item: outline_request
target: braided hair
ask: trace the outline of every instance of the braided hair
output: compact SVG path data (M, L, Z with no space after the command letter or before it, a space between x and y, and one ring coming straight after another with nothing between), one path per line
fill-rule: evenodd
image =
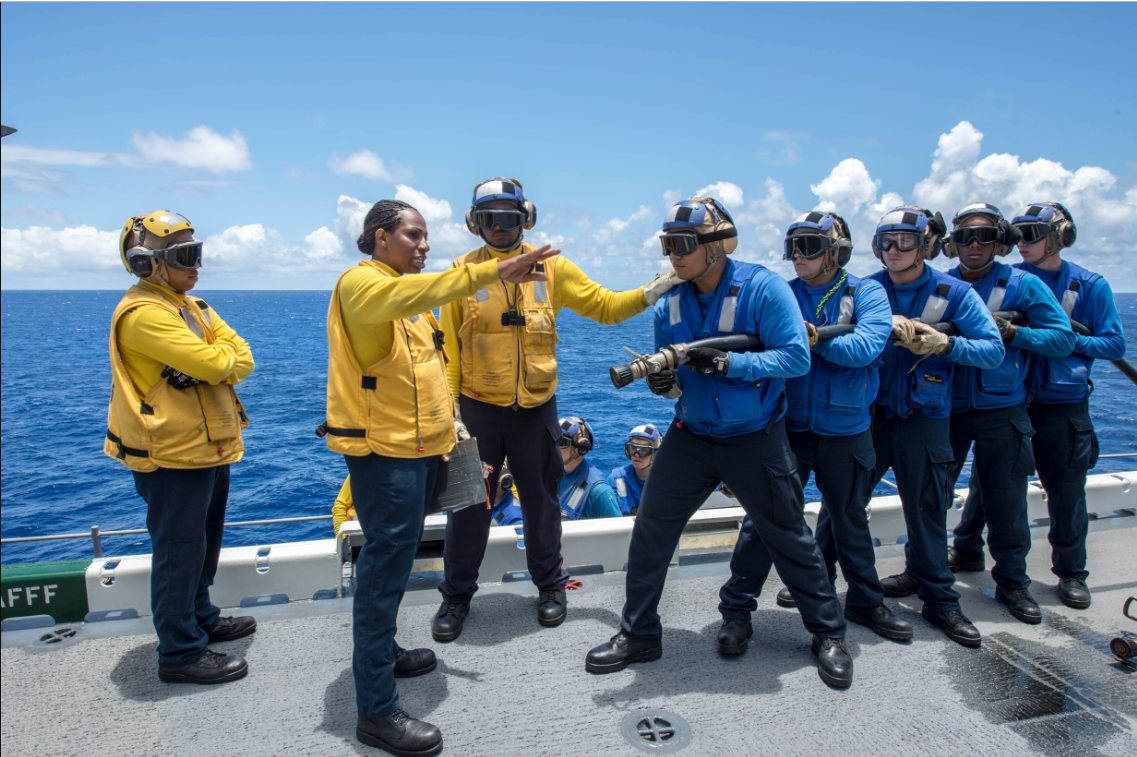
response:
M375 249L375 233L380 229L390 232L399 226L402 221L403 212L409 210L417 212L415 208L408 203L396 200L381 200L373 205L365 217L362 232L357 241L357 246L361 253L368 256L373 256Z

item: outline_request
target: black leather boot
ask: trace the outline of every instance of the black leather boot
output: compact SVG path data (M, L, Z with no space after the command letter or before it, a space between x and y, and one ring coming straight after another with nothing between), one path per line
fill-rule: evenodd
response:
M206 630L210 643L216 643L234 640L247 636L255 632L257 628L257 621L251 616L239 616L237 617L220 617L212 627Z
M887 606L882 603L874 608L864 609L846 606L844 613L845 617L852 622L870 627L875 633L889 639L901 641L910 640L913 636L913 630L910 624L896 617Z
M540 592L539 599L538 618L540 625L548 627L554 627L563 623L567 615L567 598L564 588L557 590L549 590Z
M720 653L724 655L739 655L746 651L749 639L753 633L752 623L748 620L731 618L722 620L722 625L718 634L718 644Z
M953 547L949 547L948 554L948 563L949 567L952 572L980 572L985 571L985 558L981 555L977 560L965 558L962 554Z
M960 610L942 611L929 610L926 606L921 609L921 614L925 619L941 628L951 640L968 647L979 647L981 643L981 636L978 630Z
M1072 577L1064 577L1059 579L1059 593L1061 601L1068 606L1075 609L1087 609L1091 603L1091 594L1086 583L1080 579Z
M1040 624L1042 619L1041 609L1028 590L1024 589L1004 590L1001 586L997 586L995 593L995 598L1006 605L1011 615L1022 622L1029 624Z
M853 674L853 662L845 648L844 639L832 638L820 638L814 634L811 645L812 652L818 657L818 672L824 682L837 688L847 688L851 686Z
M432 636L435 641L446 642L455 640L462 632L464 621L470 610L470 604L449 602L443 601L432 623Z
M787 587L784 587L779 590L776 596L776 605L787 608L796 608L796 602L792 595Z
M243 678L248 672L248 665L243 656L238 654L224 654L207 649L200 659L188 665L174 668L159 668L159 677L163 682L176 683L219 684Z
M410 678L426 674L436 669L437 665L437 658L432 650L423 648L408 650L400 648L395 658L394 673L394 678Z
M885 595L889 597L902 597L915 595L920 587L919 583L915 577L906 572L904 573L895 575L884 578L881 582Z
M370 719L361 717L357 718L357 738L364 744L380 748L398 757L429 757L436 754L442 750L443 742L440 730L432 724L412 718L405 710L400 709L385 717Z
M662 654L662 645L658 642L653 643L636 641L628 638L621 630L606 643L591 650L586 657L586 671L598 674L610 673L622 670L629 664L635 662L649 662L660 658Z

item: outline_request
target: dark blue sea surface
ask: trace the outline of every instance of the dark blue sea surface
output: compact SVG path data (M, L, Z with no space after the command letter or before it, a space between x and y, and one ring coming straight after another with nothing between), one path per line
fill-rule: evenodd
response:
M0 295L0 500L4 538L88 531L93 524L107 530L145 528L145 505L135 492L131 472L102 453L111 380L108 340L110 316L122 292L3 291ZM244 460L233 466L227 521L328 514L347 470L341 456L331 453L312 431L324 419L327 358L325 322L330 292L320 291L196 291L251 345L257 370L237 388L250 416ZM649 421L664 426L671 421L673 403L650 394L642 381L617 392L609 382L608 367L629 360L621 345L646 353L653 347L650 312L617 326L601 326L563 309L559 317L560 413L587 417L596 432L598 445L590 457L604 472L624 463L623 437L632 426ZM1103 453L1137 451L1137 389L1110 365L1096 362L1091 410ZM225 533L226 547L325 538L332 534L330 521L233 528ZM3 564L91 557L89 539L3 545ZM1117 295L1130 361L1137 362L1137 294ZM143 535L104 538L105 554L149 553L150 541ZM1096 473L1137 469L1136 458L1100 461ZM811 501L819 496L812 483L805 492ZM883 484L877 494L892 493Z

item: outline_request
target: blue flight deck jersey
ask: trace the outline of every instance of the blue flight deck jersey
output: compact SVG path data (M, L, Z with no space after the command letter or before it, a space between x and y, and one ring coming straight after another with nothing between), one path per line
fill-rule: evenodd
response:
M644 482L639 479L631 462L626 465L613 469L607 480L615 493L619 507L623 515L632 515L639 505L642 495Z
M954 337L954 348L944 356L916 356L908 350L889 342L882 353L881 383L876 402L886 411L886 417L897 415L905 418L912 414L933 418L949 418L951 410L951 390L956 364L988 369L999 366L1005 354L997 327L984 303L967 283L925 265L923 273L915 282L902 286L893 284L886 269L867 277L882 284L888 297L892 313L910 318L918 318L930 325L949 320L959 328L960 335Z
M677 370L677 383L683 394L676 403L675 414L694 433L717 436L735 436L761 430L784 414L784 379L806 373L811 364L804 326L794 296L785 281L761 265L738 262L727 258L725 271L704 316L697 299L694 283L682 282L655 305L655 348L731 334L757 334L764 346L763 352L732 352L727 375L699 375L685 365Z
M511 489L502 496L494 506L492 512L492 520L491 525L500 525L504 526L523 525L523 514L521 509L519 503L514 496Z
M1069 357L1037 357L1032 360L1029 382L1033 391L1033 401L1045 404L1066 404L1084 401L1089 395L1090 373L1094 359L1116 360L1124 358L1126 343L1112 292L1106 280L1099 275L1068 261L1063 261L1061 268L1055 271L1047 271L1025 263L1018 263L1014 267L1036 275L1051 291L1069 318L1088 327L1094 336L1075 335L1074 349Z
M953 412L964 412L972 408L987 409L1010 407L1026 401L1026 382L1031 359L1029 352L1055 358L1069 355L1075 344L1074 334L1070 329L1069 320L1046 285L1034 275L997 261L985 277L970 285L991 311L1019 310L1026 312L1031 326L1019 326L1010 344L1004 344L1005 356L999 367L989 370L967 367L957 370L953 382ZM949 271L949 275L962 279L958 265Z
M810 431L827 436L853 435L868 430L871 421L870 408L877 395L880 378L881 354L892 328L891 311L886 293L877 282L848 275L843 283L839 277L823 287L810 287L798 277L789 283L805 320L817 326L852 324L856 326L855 332L817 343L812 351L810 371L806 375L786 379L787 408L786 427L794 431ZM840 291L833 290L839 284Z
M562 520L574 520L598 518L621 517L621 512L614 493L601 472L586 459L571 473L566 473L559 483L559 495Z

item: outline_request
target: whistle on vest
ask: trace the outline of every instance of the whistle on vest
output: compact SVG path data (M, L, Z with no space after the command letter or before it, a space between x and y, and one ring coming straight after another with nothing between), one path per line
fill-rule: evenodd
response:
M519 326L524 327L526 324L526 320L525 316L520 314L515 309L511 309L507 312L502 312L501 321L502 326Z

